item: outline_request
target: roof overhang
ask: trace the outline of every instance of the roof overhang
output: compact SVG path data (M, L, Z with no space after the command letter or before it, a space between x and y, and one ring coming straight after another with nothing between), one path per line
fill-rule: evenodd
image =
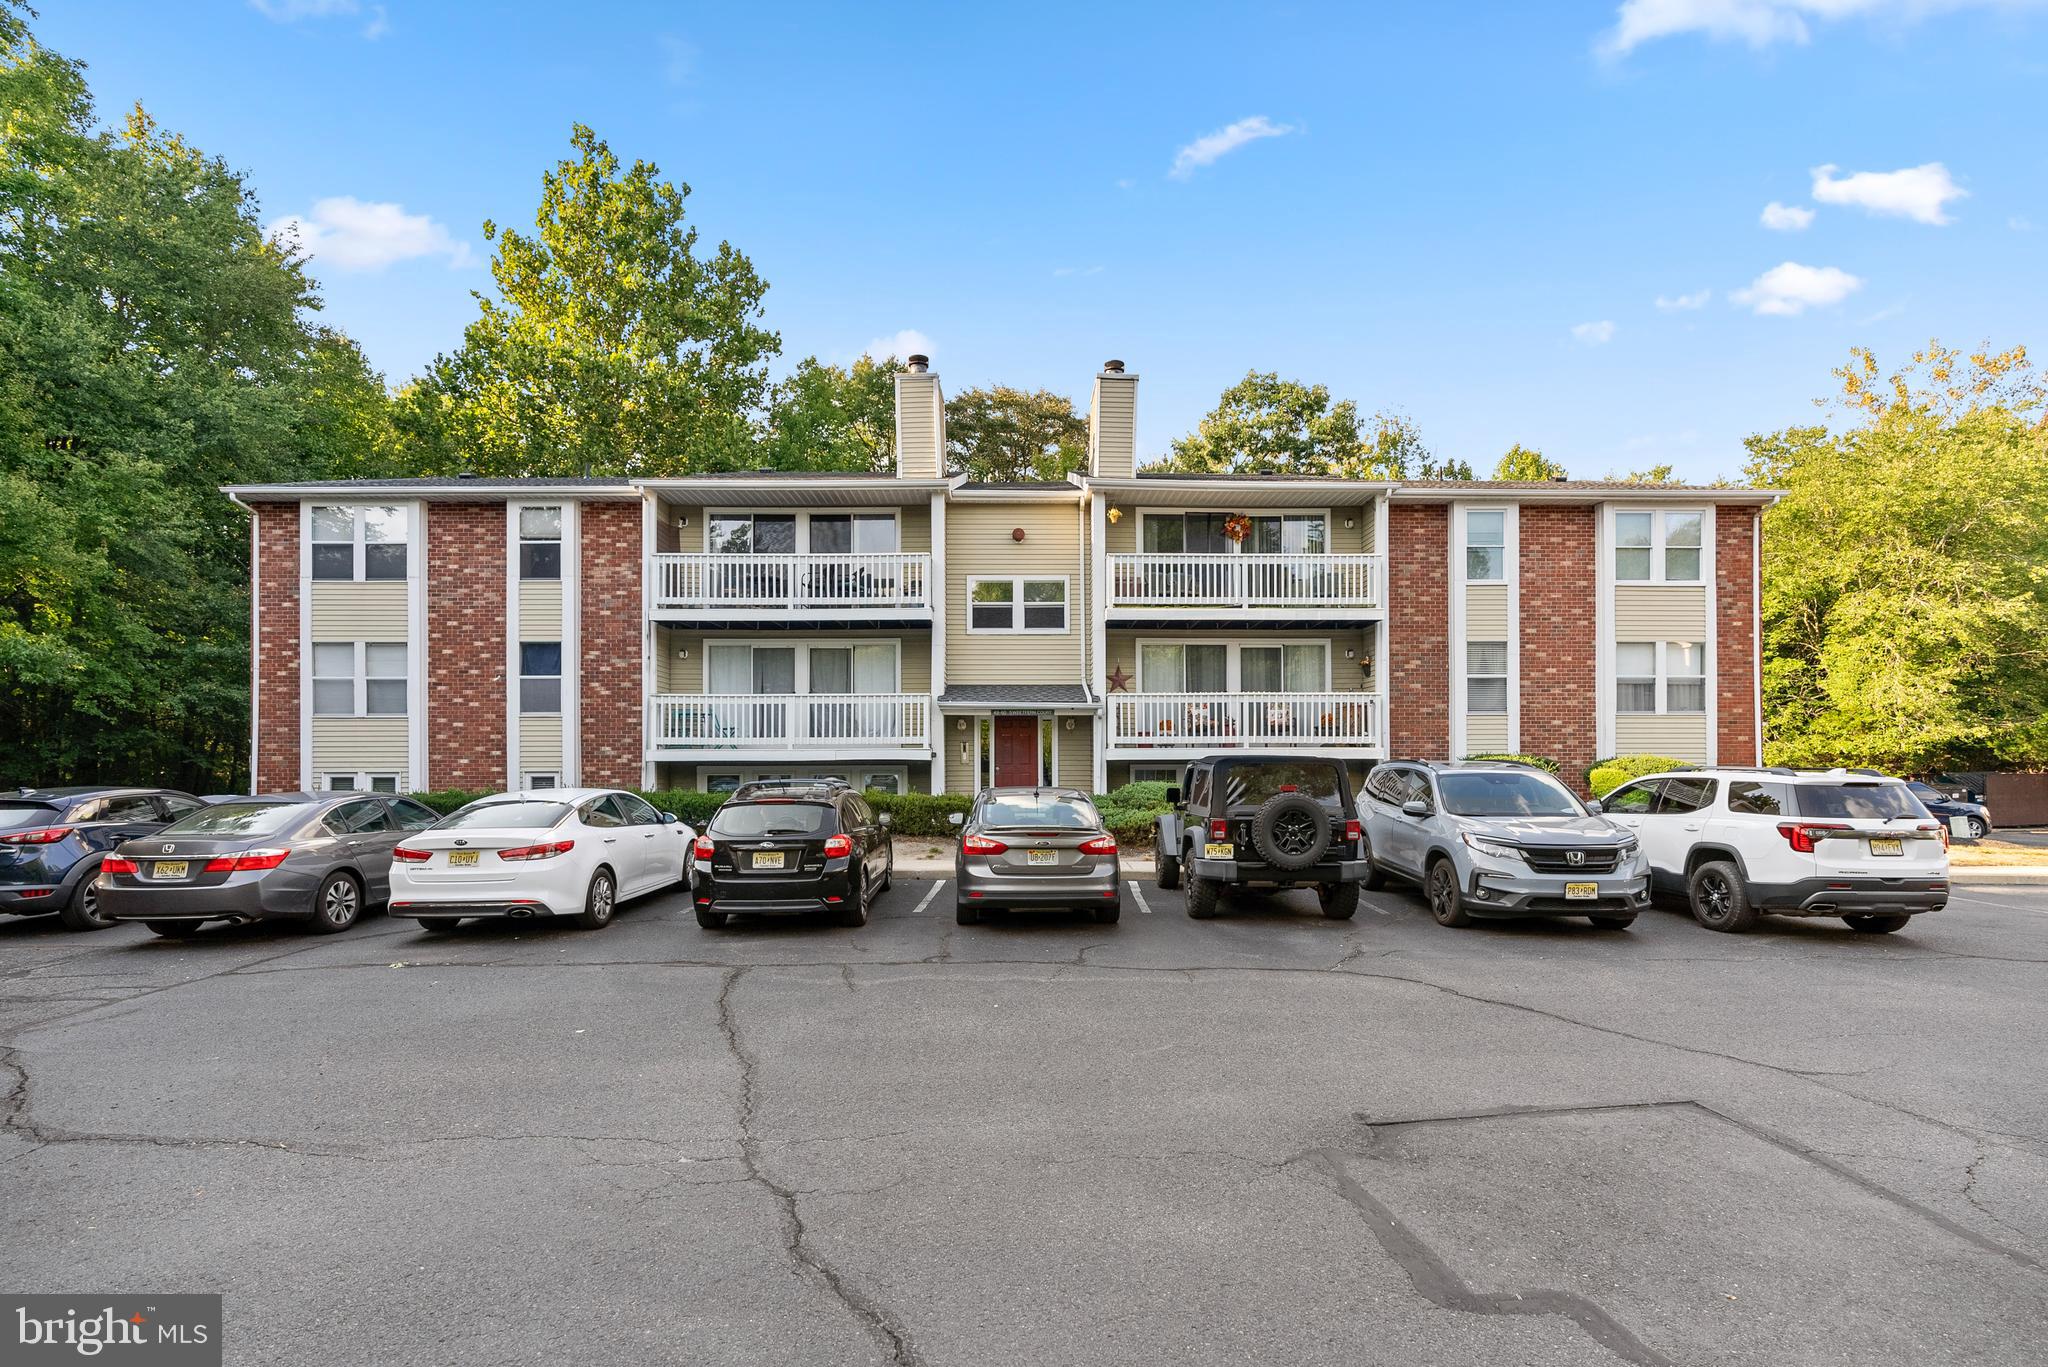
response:
M652 493L664 503L700 507L775 507L904 506L927 503L932 496L946 493L949 486L945 480L857 479L820 475L814 478L750 480L743 477L652 479L634 481L635 487Z
M1611 503L1703 504L1767 506L1784 497L1781 490L1727 487L1670 486L1615 484L1599 486L1565 485L1552 489L1537 487L1498 488L1439 486L1422 483L1397 486L1390 495L1395 501L1437 503L1455 502L1592 504Z
M1168 504L1179 507L1231 510L1244 507L1323 507L1364 502L1395 489L1391 483L1332 479L1300 480L1246 479L1236 480L1178 479L1170 477L1088 478L1083 486L1092 493L1118 504Z
M219 491L238 503L289 502L317 499L347 500L353 502L412 501L476 503L544 499L639 502L644 497L638 489L624 484L615 486L535 483L514 486L479 480L473 484L391 485L366 485L352 482L310 483L222 486Z

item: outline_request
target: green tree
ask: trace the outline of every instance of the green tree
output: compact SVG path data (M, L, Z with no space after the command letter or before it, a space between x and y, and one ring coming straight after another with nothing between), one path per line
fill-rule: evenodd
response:
M1548 481L1567 478L1567 472L1562 465L1545 457L1539 450L1524 447L1517 442L1500 458L1493 475L1493 479L1507 481Z
M766 285L747 258L727 242L700 256L697 229L685 222L689 187L662 180L655 164L637 160L625 171L605 142L579 123L570 137L575 153L546 173L532 235L484 223L484 236L498 245L491 266L498 297L475 292L480 310L456 352L438 357L407 397L402 422L441 459L497 475L670 475L750 466L756 460L757 427L769 393L768 362L780 351L779 335L758 325Z
M1045 390L1029 392L1006 386L967 389L946 402L947 464L952 473L964 473L974 480L1004 482L1059 479L1086 466L1088 423L1075 410L1070 398Z
M1222 394L1216 407L1202 419L1196 431L1174 442L1169 456L1154 468L1197 473L1330 475L1369 480L1401 478L1427 467L1438 469L1412 420L1398 413L1376 413L1368 431L1353 400L1334 401L1327 386L1282 379L1275 373L1250 372Z
M1630 472L1609 472L1606 477L1610 481L1627 484L1659 486L1675 483L1674 465L1665 463Z
M893 356L879 362L865 354L845 368L806 358L773 391L760 463L770 468L886 472L895 469L895 411L894 376L906 368Z

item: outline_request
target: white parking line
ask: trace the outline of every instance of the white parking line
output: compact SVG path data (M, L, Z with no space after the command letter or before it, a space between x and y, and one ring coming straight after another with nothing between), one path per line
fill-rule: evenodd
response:
M923 912L926 908L936 897L946 884L946 880L941 879L936 881L925 896L912 911L913 915Z
M1126 881L1125 885L1137 900L1141 913L1150 915L1152 911L1144 896L1140 884L1134 881Z

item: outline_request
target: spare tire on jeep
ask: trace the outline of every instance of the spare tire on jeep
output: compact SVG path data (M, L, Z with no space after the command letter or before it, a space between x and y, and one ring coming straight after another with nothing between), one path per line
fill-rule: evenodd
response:
M1251 828L1253 844L1266 862L1275 868L1292 872L1306 869L1321 861L1329 851L1332 832L1332 819L1322 803L1305 794L1283 792L1273 796L1260 806L1253 818Z

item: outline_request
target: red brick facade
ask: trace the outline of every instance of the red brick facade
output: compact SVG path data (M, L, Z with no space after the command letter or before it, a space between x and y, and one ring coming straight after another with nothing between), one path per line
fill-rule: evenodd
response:
M251 792L277 792L299 790L307 780L302 772L300 510L298 503L254 504L255 565L253 734L255 738L255 768Z
M1388 705L1388 756L1396 758L1449 759L1449 664L1448 641L1449 505L1393 502L1388 504L1388 678L1383 685Z
M639 788L643 775L645 702L643 691L642 505L637 502L586 502L581 507L581 725L581 784Z
M1598 755L1597 662L1597 507L1527 503L1519 512L1520 584L1520 750L1557 760L1569 785L1582 790L1584 773Z
M1721 505L1715 511L1715 577L1713 610L1716 615L1716 654L1717 762L1736 765L1761 763L1761 758L1756 752L1758 735L1756 629L1756 528L1758 511L1752 507Z
M500 503L434 503L425 505L427 772L430 789L504 789L507 785L506 577L507 505Z

